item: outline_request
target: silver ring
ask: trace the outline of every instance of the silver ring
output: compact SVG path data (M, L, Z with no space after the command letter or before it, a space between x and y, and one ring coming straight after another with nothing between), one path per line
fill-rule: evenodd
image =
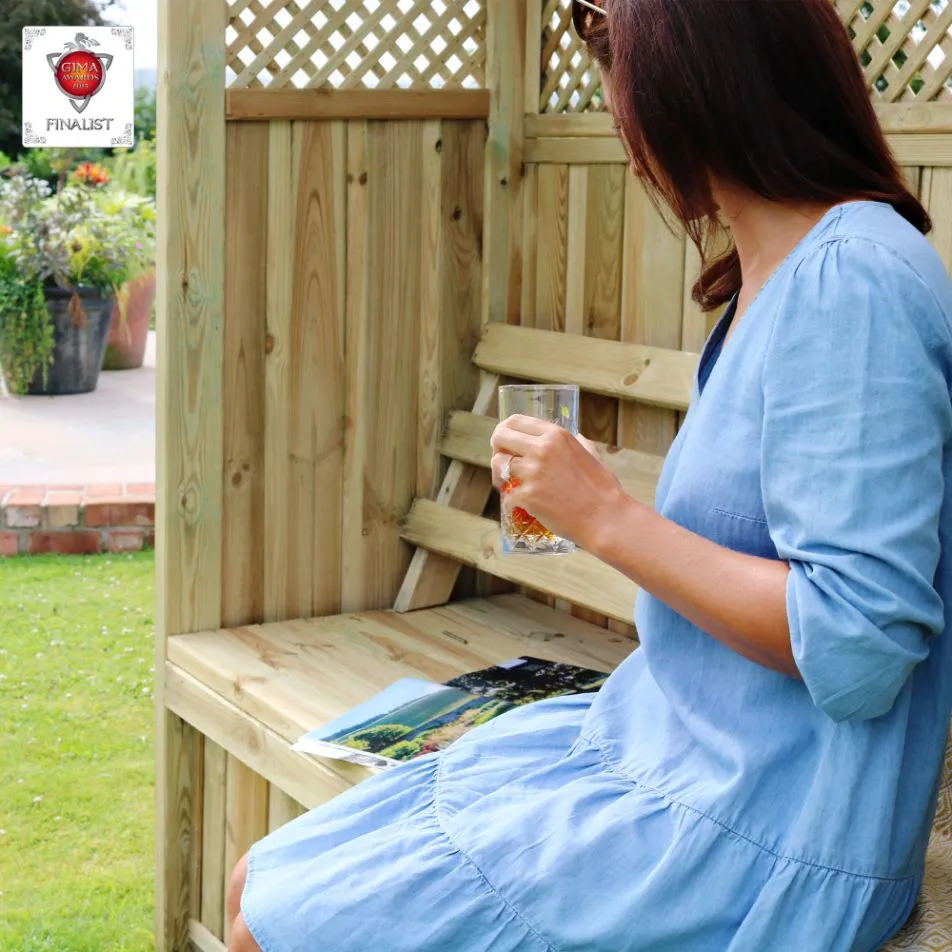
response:
M502 469L501 478L503 482L507 484L511 482L511 464L513 457L509 456Z

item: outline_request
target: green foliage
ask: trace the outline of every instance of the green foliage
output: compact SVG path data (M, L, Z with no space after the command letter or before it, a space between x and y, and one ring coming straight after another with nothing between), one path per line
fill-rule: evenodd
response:
M115 157L110 162L114 184L127 191L154 199L156 195L157 168L156 159L156 145L154 136L141 140L134 150L116 150Z
M53 330L42 284L38 279L20 280L9 263L0 268L0 367L9 390L16 395L26 393L38 370L42 373L42 380L45 387L49 368L52 363L54 340Z
M114 293L127 281L153 265L155 256L155 210L153 201L111 188L73 184L54 195L48 183L19 171L0 180L0 362L9 387L16 393L23 393L39 370L45 374L52 358L53 332L43 288L54 285L65 289L94 288L106 294Z
M423 747L425 741L421 738L417 738L411 741L401 741L390 747L384 751L384 755L396 760L404 760L409 759L419 754Z
M140 141L154 139L157 126L157 112L156 91L147 87L141 87L135 90L135 107L134 118L136 138Z
M151 952L153 948L154 835L153 656L154 557L152 553L119 556L14 558L0 560L0 778L0 869L2 873L0 948L5 952Z
M21 115L22 73L22 29L27 26L45 25L88 26L107 24L105 15L113 5L113 0L7 0L3 5L3 27L0 31L0 151L12 156L20 155L22 147Z
M373 752L378 751L395 743L412 729L408 726L396 724L384 724L364 730L354 736L355 740L364 742L368 745L367 749Z

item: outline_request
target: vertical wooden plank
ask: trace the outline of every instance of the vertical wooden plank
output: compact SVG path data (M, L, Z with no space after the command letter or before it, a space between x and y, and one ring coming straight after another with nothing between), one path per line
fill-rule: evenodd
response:
M221 617L224 626L261 622L264 610L264 567L262 542L264 535L264 445L265 317L267 298L267 223L268 127L266 123L230 123L227 129L227 190L225 235L227 263L225 306L228 317L224 327L224 444Z
M297 617L336 614L340 606L341 499L343 463L344 373L344 287L340 284L338 258L342 252L346 228L342 197L345 181L345 140L342 122L304 122L293 125L295 178L294 287L290 344L288 446L292 484L287 488L287 522L300 526L291 553L287 611Z
M680 348L683 301L684 259L683 238L673 235L641 185L634 178L629 178L626 191L622 321L621 336L623 340L663 347ZM619 445L654 453L666 453L675 434L677 419L674 412L626 403L619 408Z
M342 532L340 557L342 569L341 611L361 610L362 592L359 586L346 584L350 574L361 569L359 546L363 528L363 485L368 443L361 428L368 415L367 388L362 384L370 372L368 339L370 318L368 313L370 289L368 238L370 228L368 202L368 146L369 124L363 120L347 124L347 228L345 336L345 405L344 470L342 492Z
M618 340L620 335L622 274L626 167L606 165L589 167L588 174L587 230L585 259L584 333L601 339ZM580 408L582 432L591 439L613 444L617 434L618 400L587 393Z
M521 195L524 133L526 56L526 3L509 0L486 0L487 21L485 42L486 56L486 85L492 95L486 149L483 291L483 324L493 320L519 324L520 291L522 280L522 208Z
M268 801L268 832L273 832L300 816L306 811L304 807L278 787L272 784L269 786Z
M268 782L235 757L228 755L226 791L226 806L224 884L225 888L237 863L255 842L268 833ZM231 923L225 922L225 942L227 943Z
M472 363L472 355L480 336L482 311L482 238L484 229L483 210L483 181L485 129L482 123L453 121L443 125L443 167L442 200L445 240L443 245L441 323L443 337L441 369L441 424L445 423L451 410L472 408L480 386L480 375Z
M266 347L264 536L261 541L264 553L264 621L275 621L287 618L290 601L288 590L291 583L292 535L297 532L297 519L290 523L287 500L292 478L288 445L288 416L291 410L290 374L293 310L295 197L292 154L292 127L289 121L276 121L269 124L267 248Z
M540 109L542 66L542 50L543 28L542 19L544 0L526 0L527 16L525 42L524 113L530 115L538 114Z
M908 166L901 169L905 183L914 196L920 197L921 191L922 168L917 166Z
M537 307L537 274L539 219L539 165L534 164L526 167L523 185L523 223L521 257L523 264L519 309L514 322L533 326Z
M399 524L413 500L417 471L416 466L420 280L421 243L408 241L405 235L421 233L422 123L405 121L373 123L369 128L366 156L366 264L373 279L367 284L367 306L354 314L360 325L347 327L348 444L345 453L346 491L343 563L343 601L344 611L385 608L392 604L412 551L399 537Z
M423 252L421 257L419 339L420 343L418 396L419 406L419 424L417 434L416 493L427 498L435 498L441 478L439 439L442 422L442 363L445 356L442 338L442 325L452 316L443 312L444 256L443 161L445 145L443 139L443 121L423 122L422 133L422 148L421 237Z
M568 171L565 300L565 332L584 336L586 330L586 254L587 244L589 167L574 164Z
M701 261L700 254L692 241L684 240L684 281L683 286L681 346L684 350L697 353L701 352L709 332L710 318L692 299L692 289L700 273Z
M165 0L158 13L158 150L157 331L157 457L156 768L157 814L156 857L156 952L186 948L188 917L197 903L190 856L195 849L192 799L201 782L201 747L195 732L165 710L163 680L166 640L171 634L217 627L221 620L222 480L223 458L223 314L225 291L225 130L224 89L226 6L191 0Z
M571 290L572 276L576 270L583 274L582 312L579 320L573 315L571 306L567 306L566 330L604 339L618 340L620 332L621 284L626 170L623 166L605 165L585 168L586 194L585 220L579 224L572 213L576 183L574 177L570 182L568 277L570 305L573 297ZM610 444L615 444L617 430L618 400L583 392L580 403L580 428L582 433L592 439ZM572 611L575 616L601 626L608 624L606 617L576 606ZM579 230L584 236L584 243L576 238ZM573 166L570 177L577 172Z
M523 324L549 330L565 330L565 316L568 166L560 165L543 165L538 168L538 181L536 283L535 314L523 314Z
M206 739L204 746L204 778L203 801L201 907L198 919L217 938L224 940L225 902L227 876L231 873L225 867L227 754L221 747Z
M921 182L921 199L933 220L933 229L930 239L943 261L947 269L952 273L952 168L930 168L923 168Z
M202 806L202 734L170 712L161 713L163 734L165 797L161 800L163 811L158 817L159 827L165 837L160 843L163 865L157 873L162 880L161 893L164 901L160 910L159 937L162 949L174 952L187 950L188 921L200 911L202 836L201 812Z

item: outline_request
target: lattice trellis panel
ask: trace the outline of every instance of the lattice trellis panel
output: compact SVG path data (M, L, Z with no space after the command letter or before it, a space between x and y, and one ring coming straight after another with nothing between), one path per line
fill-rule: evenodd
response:
M485 45L485 0L228 0L229 18L227 33L227 84L232 88L430 88L481 87L484 83Z
M874 98L881 103L952 101L952 0L834 0L839 13L848 26ZM598 69L588 58L571 25L571 0L534 0L543 3L540 111L544 113L582 112L603 108Z

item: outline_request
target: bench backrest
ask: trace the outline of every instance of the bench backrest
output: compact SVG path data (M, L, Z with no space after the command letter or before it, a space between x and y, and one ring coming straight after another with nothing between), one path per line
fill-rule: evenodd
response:
M508 558L501 556L500 523L483 515L492 492L489 439L496 422L496 391L503 378L538 383L575 383L583 391L683 412L689 404L698 357L690 353L509 325L490 324L479 343L472 360L483 373L483 382L472 412L453 412L442 435L441 452L451 462L436 501L417 499L402 526L402 538L418 547L394 606L398 612L447 603L462 565L468 565L505 580L547 594L629 625L637 588L629 579L582 551L556 559ZM603 456L629 493L650 505L662 464L661 456L603 445Z

